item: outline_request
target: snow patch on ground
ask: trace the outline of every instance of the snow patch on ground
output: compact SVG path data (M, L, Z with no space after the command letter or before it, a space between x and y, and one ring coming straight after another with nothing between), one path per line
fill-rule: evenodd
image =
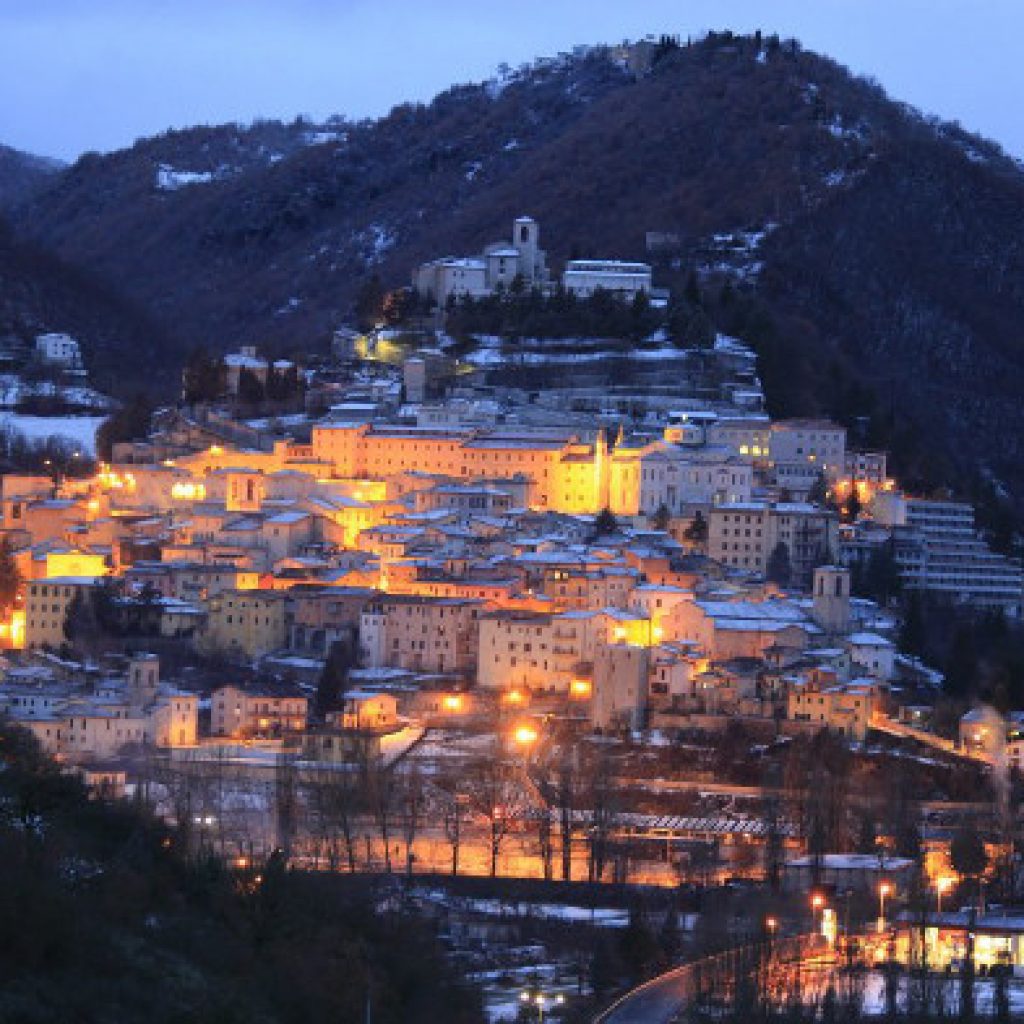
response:
M397 242L397 234L385 224L379 223L371 223L363 230L353 235L353 240L358 247L366 266L370 267L380 264Z
M345 142L348 136L347 132L334 130L318 130L305 132L303 136L303 142L307 145L320 145L337 142Z
M779 226L774 222L768 222L759 228L748 228L716 233L702 246L704 260L698 265L698 272L705 275L712 273L726 274L741 280L754 279L759 275L765 264L757 257L764 240Z
M114 404L108 397L85 385L76 385L66 386L47 381L35 383L27 383L18 374L0 374L0 407L12 408L26 399L43 397L60 399L69 404L103 410L111 408Z
M214 173L210 171L199 171L179 170L162 163L157 169L156 180L156 188L165 191L175 191L181 188L193 185L209 183L215 179Z
M96 444L96 431L105 418L92 416L80 417L49 417L7 413L0 416L0 430L20 433L30 440L43 442L52 437L66 440L69 445L74 446L85 455L94 456Z

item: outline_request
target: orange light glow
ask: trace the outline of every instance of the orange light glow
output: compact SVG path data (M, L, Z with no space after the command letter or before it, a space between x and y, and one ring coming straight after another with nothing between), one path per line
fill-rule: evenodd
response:
M176 500L201 500L205 499L206 493L205 484L196 482L175 482L171 488L171 497Z
M449 695L443 698L443 705L446 710L454 712L461 711L463 702L461 696L457 695Z
M524 699L522 693L518 690L512 690L503 695L503 699L506 703L517 705L522 703Z
M893 890L891 883L887 881L884 881L879 884L879 895L884 898L890 896Z
M526 724L517 726L513 733L513 737L516 743L522 746L529 746L536 742L539 737L537 730L533 726Z
M816 910L821 910L825 904L825 898L821 893L816 893L812 895L811 901L812 907Z
M570 692L571 696L577 699L585 699L590 697L592 692L592 687L590 681L586 679L576 678L571 681L570 686Z
M0 622L0 641L4 641L2 646L8 649L23 649L25 640L25 611L20 609L16 609L11 612L11 617L8 621Z

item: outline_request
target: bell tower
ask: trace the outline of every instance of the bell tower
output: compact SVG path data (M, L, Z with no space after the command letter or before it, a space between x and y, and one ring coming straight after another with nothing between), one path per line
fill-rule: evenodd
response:
M513 226L513 246L519 251L519 270L528 285L534 283L539 275L539 226L536 221L529 217L523 216L516 219Z
M817 624L830 635L840 635L849 631L850 617L850 572L845 567L826 565L815 568L813 578L813 617Z

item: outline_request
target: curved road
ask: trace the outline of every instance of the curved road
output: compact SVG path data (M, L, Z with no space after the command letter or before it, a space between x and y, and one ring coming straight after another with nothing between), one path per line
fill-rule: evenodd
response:
M688 968L683 967L663 975L630 992L596 1019L595 1024L669 1024L685 1006L690 992Z
M595 1019L595 1024L671 1024L687 1005L698 985L697 980L704 973L705 986L709 976L719 973L728 979L735 977L736 967L750 969L763 952L755 947L740 947L678 967L649 981L627 993ZM818 935L799 935L777 941L774 951L775 962L800 961L822 941Z

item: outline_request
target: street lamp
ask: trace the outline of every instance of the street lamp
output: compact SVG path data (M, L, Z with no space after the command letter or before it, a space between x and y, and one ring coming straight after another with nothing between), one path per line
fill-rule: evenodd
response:
M878 933L884 932L885 927L885 901L893 892L893 888L891 883L887 881L881 881L878 887L879 905Z
M513 732L513 738L517 745L528 748L534 744L539 737L539 733L535 727L527 723L524 723L517 726Z
M824 909L826 901L823 893L815 891L811 893L810 900L812 911L812 930L817 931L820 917Z
M526 990L520 993L520 1001L525 1006L535 1007L539 1024L543 1024L546 1011L550 1008L562 1006L565 1001L564 995L560 993L553 995L547 994L540 990Z
M943 896L954 887L956 880L953 876L946 875L938 878L936 882L937 906L937 913L942 914L942 904Z

